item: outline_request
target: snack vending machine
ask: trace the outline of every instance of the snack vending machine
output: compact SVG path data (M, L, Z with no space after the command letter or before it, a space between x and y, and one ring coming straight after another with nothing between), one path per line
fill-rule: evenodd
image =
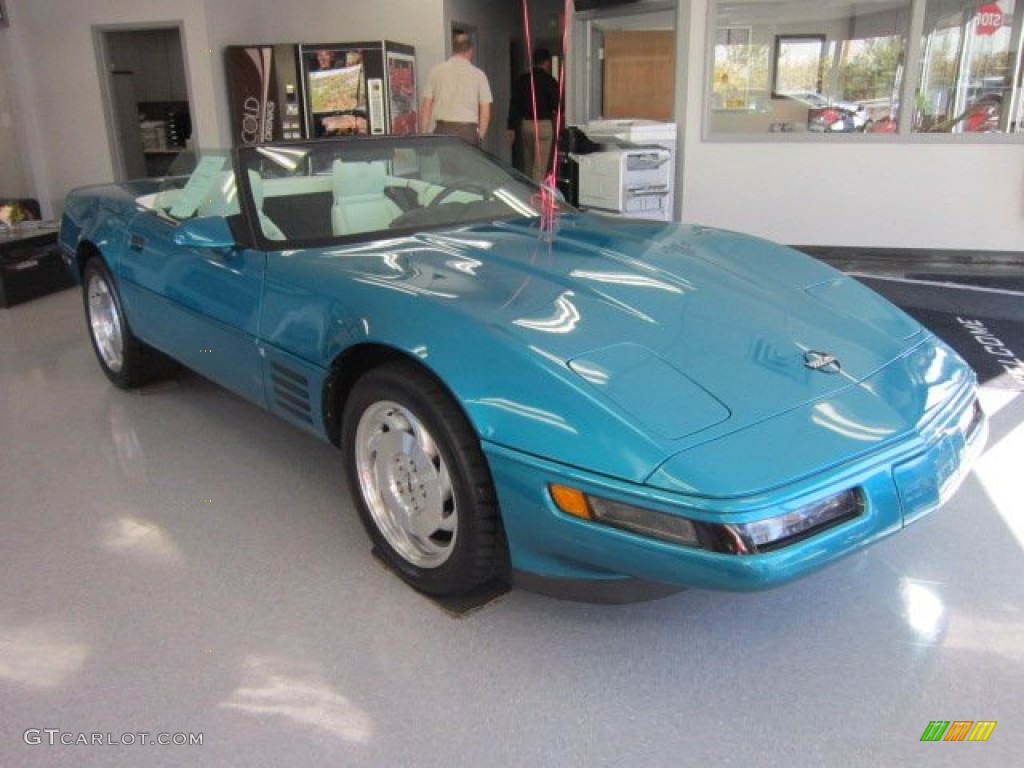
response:
M374 42L325 44L303 44L299 45L306 136L312 137L351 134L407 134L417 131L417 88L415 66L415 51L412 46L386 41Z

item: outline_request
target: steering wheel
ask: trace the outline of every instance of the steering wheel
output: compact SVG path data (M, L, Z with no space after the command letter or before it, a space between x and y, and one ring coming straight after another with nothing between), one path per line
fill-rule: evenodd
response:
M448 186L434 197L427 206L432 207L441 204L441 202L453 193L457 191L465 191L470 193L479 195L484 200L491 199L492 196L490 190L482 185L476 183L463 181L458 181Z

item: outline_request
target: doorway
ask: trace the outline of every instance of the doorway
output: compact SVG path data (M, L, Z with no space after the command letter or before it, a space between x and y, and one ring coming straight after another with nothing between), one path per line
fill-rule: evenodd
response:
M570 53L578 80L572 94L572 113L578 122L615 117L629 117L672 121L675 109L675 41L678 34L676 2L653 1L642 11L634 6L613 7L606 10L575 13L573 21L573 39L579 43Z
M101 71L101 84L115 181L167 175L173 160L188 146L192 133L192 113L180 25L153 27L94 27L94 40Z

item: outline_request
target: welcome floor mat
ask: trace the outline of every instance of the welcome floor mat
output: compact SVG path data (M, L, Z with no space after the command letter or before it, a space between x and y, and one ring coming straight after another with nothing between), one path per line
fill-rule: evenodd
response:
M903 309L953 347L976 370L980 382L987 386L1024 392L1024 324L1013 320L947 312L904 305Z

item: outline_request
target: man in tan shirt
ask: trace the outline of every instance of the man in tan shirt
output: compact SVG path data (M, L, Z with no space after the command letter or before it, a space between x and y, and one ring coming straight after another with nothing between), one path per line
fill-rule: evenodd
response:
M424 89L420 112L422 133L429 132L432 120L435 124L433 133L455 135L476 146L480 145L487 131L490 121L493 98L486 74L471 63L473 50L470 36L462 31L453 35L452 56L431 70Z

